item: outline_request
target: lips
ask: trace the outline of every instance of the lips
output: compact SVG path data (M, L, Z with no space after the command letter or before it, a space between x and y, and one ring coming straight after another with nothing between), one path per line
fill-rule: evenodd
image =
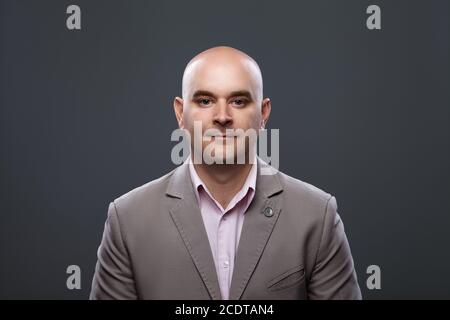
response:
M227 139L231 139L237 137L235 136L211 136L211 138L218 139L223 139L223 140Z
M221 134L223 135L217 134L219 135L211 134L206 134L205 137L220 138L232 138L237 136L235 135L231 135Z

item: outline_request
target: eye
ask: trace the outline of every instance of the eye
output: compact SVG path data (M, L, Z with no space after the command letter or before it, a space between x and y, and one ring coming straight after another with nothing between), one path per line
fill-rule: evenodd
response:
M232 99L232 104L237 107L241 107L245 106L248 102L247 100L243 99L234 99L233 101Z
M207 98L199 98L197 101L198 104L202 106L207 106L211 105L212 102L211 99Z

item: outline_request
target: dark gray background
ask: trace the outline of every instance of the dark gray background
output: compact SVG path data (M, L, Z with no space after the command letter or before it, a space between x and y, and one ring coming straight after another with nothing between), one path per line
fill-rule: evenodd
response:
M1 1L1 161L0 298L31 298L84 299L88 297L99 244L109 202L127 191L162 175L173 168L170 159L170 135L176 124L172 108L173 97L180 94L183 68L193 55L211 46L229 45L247 52L259 62L263 72L266 96L271 97L274 106L268 128L280 128L280 170L335 194L351 246L364 298L450 298L450 212L448 199L450 194L450 134L449 1L146 1L56 1ZM82 9L82 31L69 31L66 27L66 7L77 3ZM66 287L66 266L77 264L82 268L82 290L69 291ZM366 267L372 264L380 265L382 272L382 290L369 291L366 287ZM365 26L369 4L378 4L382 11L382 30L370 31Z

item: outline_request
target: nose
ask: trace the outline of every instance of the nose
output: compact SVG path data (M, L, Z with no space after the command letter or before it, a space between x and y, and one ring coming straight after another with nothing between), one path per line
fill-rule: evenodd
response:
M215 113L213 119L214 124L219 127L225 127L225 128L229 127L233 123L233 119L230 113L229 107L228 107L227 103L221 102L216 104L215 109Z

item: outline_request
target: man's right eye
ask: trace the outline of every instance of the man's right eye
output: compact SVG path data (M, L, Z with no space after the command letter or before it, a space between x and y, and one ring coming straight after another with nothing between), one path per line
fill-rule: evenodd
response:
M208 106L211 104L211 99L205 98L201 98L197 100L197 102L199 105Z

